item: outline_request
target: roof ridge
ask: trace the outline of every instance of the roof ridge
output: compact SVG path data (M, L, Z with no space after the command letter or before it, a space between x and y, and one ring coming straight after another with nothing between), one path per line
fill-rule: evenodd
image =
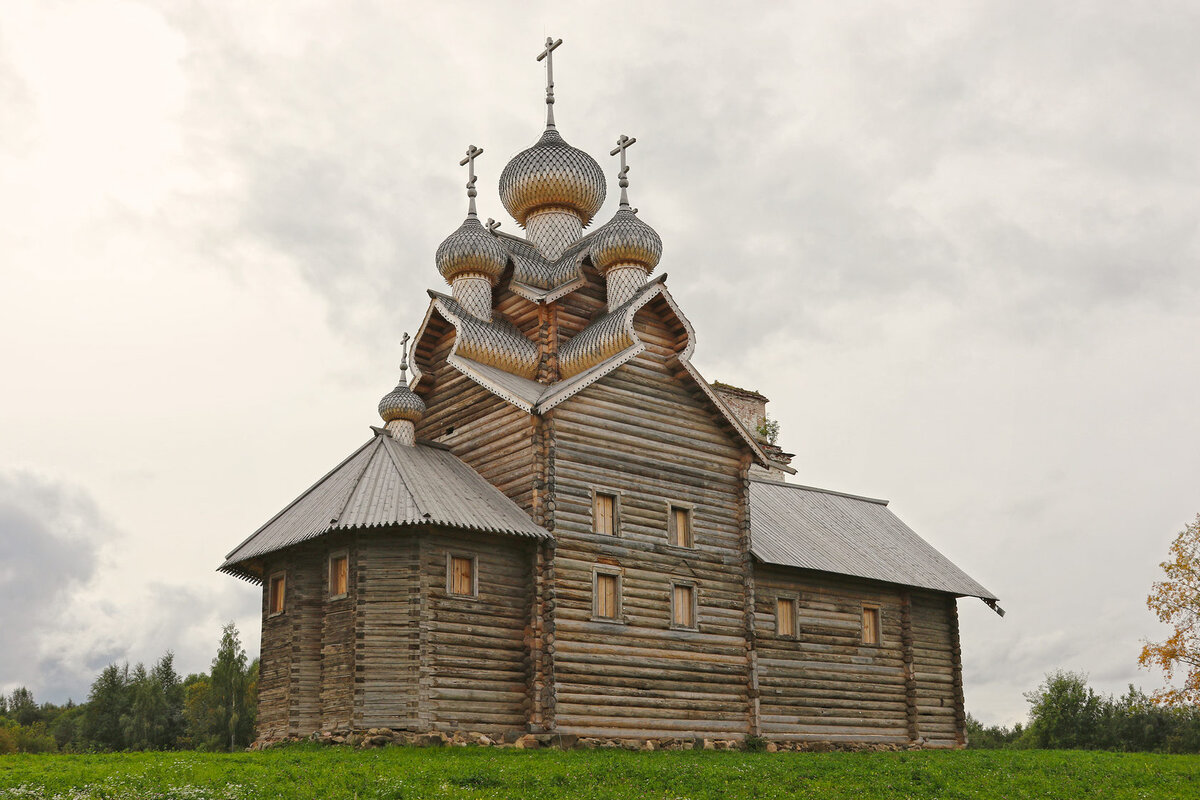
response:
M404 468L400 465L399 460L393 448L400 446L391 441L391 437L387 437L388 441L385 441L384 448L388 455L396 471L400 478L401 483L411 500L414 507L422 518L428 518L430 515L418 499L412 488L412 481L406 476Z
M810 491L837 496L888 506L891 501L884 499L876 498L812 486L797 484L751 476L749 480L753 482L778 486L786 488Z
M358 474L350 484L349 490L336 517L330 520L331 525L339 522L343 517L361 482L364 475L376 456L373 454L370 458L364 459L364 463ZM376 434L374 442L382 442L391 437L387 434L381 435Z

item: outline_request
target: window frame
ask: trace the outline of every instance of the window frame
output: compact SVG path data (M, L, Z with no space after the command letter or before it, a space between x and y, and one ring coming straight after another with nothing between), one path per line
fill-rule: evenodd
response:
M862 646L877 647L881 646L883 642L882 627L882 612L880 604L876 603L863 603L860 618L860 632L861 642ZM874 615L875 641L867 641L867 630L866 619L868 614Z
M479 598L478 584L479 580L478 569L478 556L475 552L469 554L460 552L446 551L446 575L445 592L447 597L468 600L474 600ZM469 595L453 591L453 563L456 558L471 561L471 591Z
M695 541L694 504L678 501L667 501L667 545L679 549L694 550L696 546ZM675 516L675 510L684 511L687 519L687 544L677 544L674 540L674 534L676 529Z
M592 535L621 537L621 519L622 491L610 487L598 485L589 486L590 502L591 531ZM613 502L612 525L613 529L611 534L602 532L597 530L597 498L600 495L611 497Z
M287 587L287 570L279 570L269 574L267 585L267 619L283 615L286 611ZM275 586L277 578L280 582L279 601L279 610L273 610L275 605Z
M333 601L344 599L350 596L350 565L348 549L342 549L330 552L328 557L327 580L327 599ZM345 591L338 594L333 594L333 572L334 562L339 559L344 559L346 563L346 584Z
M775 616L775 634L777 638L789 640L797 640L799 636L799 627L798 620L799 600L797 596L793 595L777 595L775 599L776 601ZM786 633L781 630L779 610L782 604L787 604L791 606L791 614L792 632Z
M592 588L591 621L612 624L625 624L623 601L623 571L622 567L600 564L595 564L592 569ZM609 617L600 616L598 612L599 598L599 579L601 575L615 577L614 616Z
M690 631L699 631L699 588L696 582L688 580L672 580L670 584L670 626L671 630ZM688 625L677 622L676 601L677 588L686 588L690 589L691 605L690 613L692 624Z

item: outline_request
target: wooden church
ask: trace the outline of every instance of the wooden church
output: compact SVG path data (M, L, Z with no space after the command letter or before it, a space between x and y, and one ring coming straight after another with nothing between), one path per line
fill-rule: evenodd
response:
M545 733L614 739L763 737L774 742L964 746L965 721L956 598L975 595L995 607L996 597L917 536L882 501L791 483L790 457L760 434L767 400L759 394L707 381L691 363L696 334L659 274L661 238L628 202L627 136L618 140L620 204L612 218L588 231L606 196L605 173L591 156L567 144L555 126L552 59L559 41L546 40L547 126L535 144L511 158L499 178L499 198L526 235L510 235L476 217L475 146L467 152L469 212L438 249L434 260L451 293L434 292L411 348L412 370L378 405L384 427L230 553L220 570L263 584L258 739L263 743L333 731L483 732L493 736Z

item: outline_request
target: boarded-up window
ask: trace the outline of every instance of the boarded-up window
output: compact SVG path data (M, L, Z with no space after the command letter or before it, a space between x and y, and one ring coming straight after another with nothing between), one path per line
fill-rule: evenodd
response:
M475 595L474 580L474 559L469 557L452 556L450 560L449 579L449 590L451 594L471 596Z
M282 613L284 609L285 591L285 575L281 573L272 576L269 585L269 595L268 602L269 614L277 614Z
M693 547L693 541L690 510L684 508L671 506L668 524L668 536L670 544L681 547Z
M616 533L616 497L611 494L596 492L593 501L593 530L597 533L612 535Z
M331 556L329 564L329 594L332 598L346 595L348 591L348 558L345 554Z
M777 601L777 634L781 636L796 636L796 600L780 598Z
M695 590L693 586L675 584L673 588L672 607L673 625L677 627L695 628Z
M874 607L863 607L862 630L862 640L864 644L877 645L880 641L880 612L878 608Z
M617 619L618 591L618 576L613 574L596 573L594 608L596 618Z

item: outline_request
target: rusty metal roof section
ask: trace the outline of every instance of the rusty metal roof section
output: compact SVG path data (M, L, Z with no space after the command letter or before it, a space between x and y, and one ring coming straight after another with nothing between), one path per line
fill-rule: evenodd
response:
M886 507L888 502L780 482L752 480L750 484L751 547L753 555L765 563L829 572L965 596L974 596L994 603L998 598L934 549Z
M228 554L219 570L256 581L262 578L247 568L247 561L334 531L372 528L384 526L429 524L537 538L551 538L551 534L536 524L513 502L462 461L443 448L421 443L411 447L399 444L384 433L375 436Z

